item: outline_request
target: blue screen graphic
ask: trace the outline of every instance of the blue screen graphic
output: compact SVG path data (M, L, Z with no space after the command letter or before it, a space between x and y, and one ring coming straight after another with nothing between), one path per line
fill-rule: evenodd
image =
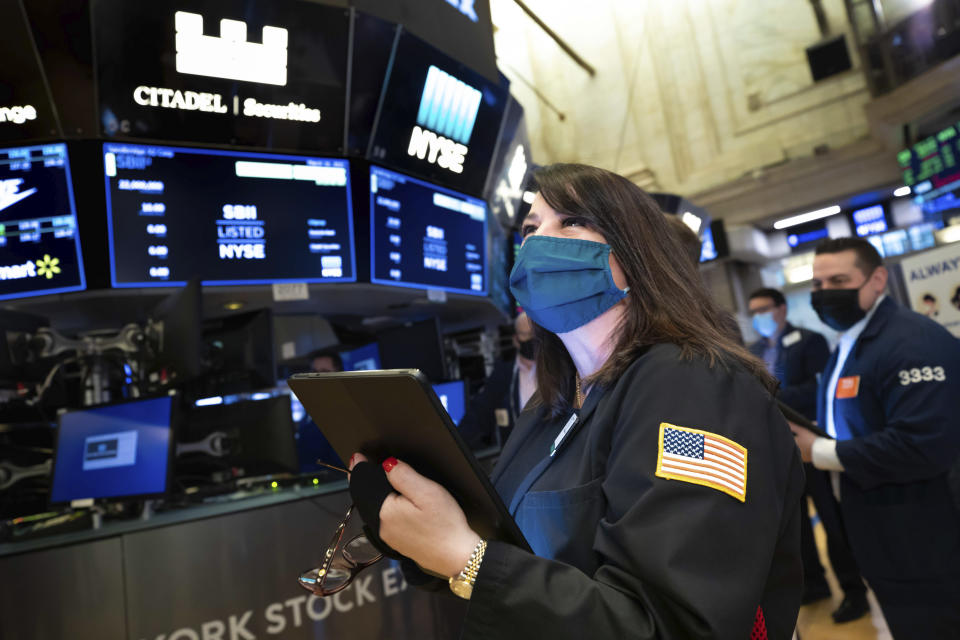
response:
M465 414L466 406L466 390L464 381L454 381L452 382L433 384L432 387L449 414L454 424L458 424Z
M367 370L381 369L379 349L377 343L372 343L361 347L347 351L340 352L344 371Z
M376 167L371 167L371 280L375 283L398 286L437 289L474 295L485 295L487 291L486 204L482 201L414 178Z
M165 397L64 413L60 418L50 502L56 503L88 498L96 499L162 493L166 490L171 434L172 397Z
M66 144L60 144L0 149L0 300L46 294L81 290L86 288Z
M882 233L888 231L888 225L886 219L884 208L881 204L871 206L853 211L851 215L854 223L857 236L863 237L877 233Z

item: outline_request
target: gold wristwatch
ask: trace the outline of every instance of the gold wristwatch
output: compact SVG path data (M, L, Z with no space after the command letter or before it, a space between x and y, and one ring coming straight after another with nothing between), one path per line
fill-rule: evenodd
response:
M488 543L482 538L475 548L467 564L461 572L456 576L448 578L451 591L459 597L469 600L471 597L474 583Z

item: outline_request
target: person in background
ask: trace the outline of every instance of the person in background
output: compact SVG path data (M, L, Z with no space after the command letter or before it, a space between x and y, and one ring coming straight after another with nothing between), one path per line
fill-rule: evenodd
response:
M502 446L506 441L517 419L536 389L536 340L532 323L526 313L520 313L514 321L514 335L512 339L517 354L513 360L498 362L479 393L471 399L468 409L458 426L461 435L472 449L480 449L492 446Z
M925 316L902 307L885 294L889 275L877 250L862 238L839 238L822 242L814 252L812 305L822 322L842 333L818 388L818 422L834 439L820 437L798 425L791 424L803 459L832 473L849 542L863 575L875 594L895 639L957 638L960 633L960 512L950 496L948 474L960 451L960 342L943 327Z
M768 638L785 640L793 634L800 598L799 506L803 489L802 465L786 423L770 393L776 383L759 362L720 328L723 312L710 297L690 261L676 259L681 249L652 199L628 179L592 166L559 164L537 172L539 191L522 225L523 243L510 278L511 291L535 324L537 339L537 392L515 426L490 478L533 550L479 537L450 493L401 459L368 460L359 452L351 457L351 494L371 534L447 583L457 596L470 599L461 638L476 638ZM396 491L363 492L377 474Z
M770 288L761 288L750 294L748 305L753 327L762 337L748 347L750 352L765 361L768 371L780 381L779 399L809 419L815 420L818 380L829 358L829 347L823 335L809 330L795 327L787 321L787 303L781 291ZM843 601L831 615L836 623L852 621L869 612L865 586L846 538L838 505L830 487L829 476L824 472L805 462L806 494L812 499L825 530L830 561L844 594ZM801 602L806 605L831 596L830 588L820 561L805 500L801 504L801 548L804 566L804 589Z

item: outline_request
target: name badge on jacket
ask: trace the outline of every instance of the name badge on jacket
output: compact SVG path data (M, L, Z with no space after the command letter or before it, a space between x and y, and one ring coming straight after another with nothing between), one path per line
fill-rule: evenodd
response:
M835 399L847 399L857 397L859 389L860 380L860 376L851 376L839 378L835 392Z
M797 343L801 340L802 336L800 332L796 330L782 337L781 343L783 347L789 347Z

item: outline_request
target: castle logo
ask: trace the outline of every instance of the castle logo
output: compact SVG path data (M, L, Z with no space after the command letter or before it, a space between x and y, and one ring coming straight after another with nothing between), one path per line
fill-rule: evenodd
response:
M176 69L179 73L284 86L287 82L287 56L288 30L278 27L264 26L262 32L262 44L247 42L247 26L245 22L227 19L220 19L220 37L203 35L203 15L178 10L175 15L176 39Z

